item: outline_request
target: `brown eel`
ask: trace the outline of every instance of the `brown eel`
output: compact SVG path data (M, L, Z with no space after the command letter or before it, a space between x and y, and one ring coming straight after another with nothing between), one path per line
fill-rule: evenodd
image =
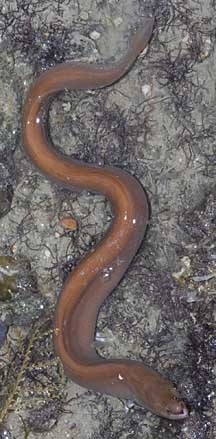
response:
M161 416L171 419L182 419L188 415L188 411L173 384L156 372L139 361L119 359L104 359L97 354L94 345L95 327L100 306L120 281L131 262L140 245L144 235L149 216L147 199L144 190L135 178L123 170L109 166L98 166L67 158L56 151L48 138L46 124L49 100L53 95L65 89L81 90L103 88L117 81L127 73L140 53L147 45L151 37L154 23L154 18L145 18L144 27L136 32L126 53L119 62L107 66L93 65L73 62L60 64L42 73L31 86L24 106L22 124L22 138L25 149L34 164L47 176L59 183L78 190L83 189L102 194L110 200L114 213L111 225L102 240L81 262L68 277L59 298L56 309L54 339L55 349L62 362L65 372L75 382L91 390L131 400Z

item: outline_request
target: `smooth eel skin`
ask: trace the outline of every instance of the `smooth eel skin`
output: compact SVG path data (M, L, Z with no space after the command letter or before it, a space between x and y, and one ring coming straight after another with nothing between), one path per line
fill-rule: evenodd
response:
M113 167L93 165L67 158L56 151L48 138L46 122L48 110L49 98L58 92L67 89L77 90L102 88L119 80L129 70L141 51L146 47L151 37L154 22L154 18L146 18L142 29L138 30L132 40L127 52L119 62L106 66L91 65L79 63L65 63L49 69L38 77L30 88L24 107L22 123L22 136L25 150L35 165L47 176L61 184L77 190L83 189L102 194L110 200L113 210L113 219L110 227L102 240L81 262L69 276L60 295L56 309L54 339L55 349L63 364L65 372L75 382L91 390L131 400L161 416L171 419L181 419L186 417L188 413L184 402L180 400L179 396L173 385L159 374L141 362L126 360L107 360L100 357L97 353L94 346L95 329L98 312L106 297L112 292L123 276L142 241L149 215L146 196L139 182L126 171Z

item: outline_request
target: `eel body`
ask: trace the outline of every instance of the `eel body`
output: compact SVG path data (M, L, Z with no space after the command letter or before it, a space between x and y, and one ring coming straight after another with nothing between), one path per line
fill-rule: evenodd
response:
M63 63L44 72L35 80L28 93L23 110L22 127L22 137L24 148L34 164L47 176L61 184L73 189L90 191L102 194L110 200L113 210L113 220L106 234L96 247L85 257L69 276L60 294L56 309L54 339L55 350L62 362L65 372L75 382L91 390L130 400L151 410L161 416L171 419L181 419L187 416L187 408L173 385L159 374L139 361L121 359L109 360L101 358L97 353L94 346L95 326L100 306L120 281L131 262L143 239L149 215L147 198L143 189L139 183L133 176L118 168L107 166L98 166L67 158L57 152L49 140L47 133L46 118L50 97L65 89L81 90L102 88L114 83L126 74L142 50L147 46L152 34L154 18L144 19L143 29L139 29L135 34L126 53L119 62L107 66L93 65L82 63Z

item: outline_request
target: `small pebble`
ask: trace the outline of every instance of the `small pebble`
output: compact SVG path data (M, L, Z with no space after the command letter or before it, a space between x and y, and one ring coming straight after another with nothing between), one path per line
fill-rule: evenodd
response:
M64 217L66 218L62 218L59 222L60 225L66 230L68 230L73 231L77 229L77 222L74 218L70 217L71 218Z
M123 21L122 17L116 17L113 21L115 26L117 27L123 23Z
M96 31L93 31L90 35L91 39L95 41L99 39L100 37L100 33Z
M142 86L142 92L145 97L150 97L151 95L151 89L150 85L146 84Z

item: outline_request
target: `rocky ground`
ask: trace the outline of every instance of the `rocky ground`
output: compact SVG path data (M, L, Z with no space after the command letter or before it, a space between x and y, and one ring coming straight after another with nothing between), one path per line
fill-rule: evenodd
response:
M210 439L215 437L215 360L216 222L215 172L216 154L216 108L215 90L216 4L214 0L142 0L53 0L0 0L0 305L1 309L0 332L0 438L58 439L63 437L81 439L173 439ZM57 296L67 275L79 261L99 240L108 226L111 216L110 206L102 196L88 193L73 193L49 181L34 168L24 153L21 136L22 108L29 85L41 71L63 61L79 60L105 64L118 59L125 51L132 34L148 14L156 16L153 37L145 56L140 56L130 72L114 86L99 91L81 92L64 91L52 102L49 120L49 131L54 145L66 154L89 162L110 164L123 168L137 177L146 190L151 208L151 214L147 234L139 252L122 282L102 307L98 321L97 345L102 356L141 359L177 383L190 409L190 416L182 422L168 421L138 407L130 407L123 401L85 390L66 379L53 351L52 336L52 323ZM64 218L74 218L73 226L65 227Z

